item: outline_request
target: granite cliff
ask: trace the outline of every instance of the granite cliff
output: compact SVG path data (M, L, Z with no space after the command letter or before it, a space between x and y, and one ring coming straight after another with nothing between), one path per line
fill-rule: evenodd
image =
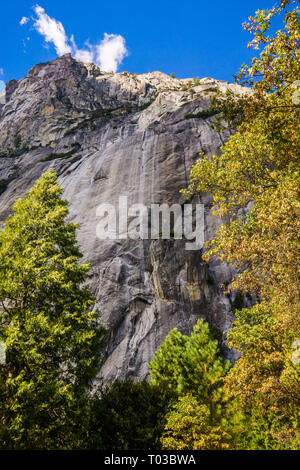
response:
M152 203L183 204L185 200L179 191L188 185L189 171L201 152L208 158L213 154L219 154L221 145L230 137L229 133L215 133L210 126L209 97L217 88L241 91L239 86L207 78L197 81L176 79L159 72L138 75L126 72L118 74L101 72L93 63L85 65L66 55L49 63L36 65L24 79L10 81L0 99L0 222L2 227L14 201L25 194L38 178L50 167L54 168L64 189L64 196L70 203L70 221L79 222L78 240L86 262L92 263L88 281L102 315L102 321L110 330L101 373L108 380L130 376L136 379L147 377L148 363L170 329L177 327L181 332L189 333L199 317L206 318L224 339L233 319L233 309L237 302L237 294L226 295L224 287L231 279L232 273L227 265L216 260L207 263L202 260L202 251L185 251L185 240L101 240L96 237L97 207L102 203L118 204L119 195L128 196L129 204L140 203L150 207ZM205 239L211 239L221 221L211 214L211 197L205 194L197 199L205 205ZM230 357L230 353L224 346L224 354Z

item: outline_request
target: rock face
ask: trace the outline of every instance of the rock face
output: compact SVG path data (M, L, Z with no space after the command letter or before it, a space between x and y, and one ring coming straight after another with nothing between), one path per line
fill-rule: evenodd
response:
M206 78L196 82L171 78L159 72L137 75L125 72L118 74L103 73L93 64L84 65L67 54L50 63L37 65L20 81L12 81L7 84L5 98L0 101L0 224L3 225L14 201L25 194L43 172L52 167L56 170L66 198L70 203L70 221L79 222L78 240L86 262L92 263L88 280L102 316L102 321L110 330L108 343L104 353L105 358L101 373L108 380L130 376L138 380L148 375L148 363L168 332L175 327L188 334L199 317L203 317L218 329L223 338L231 325L235 295L227 296L222 285L230 281L232 274L228 266L215 260L207 264L201 259L202 251L186 251L185 240L100 240L96 235L96 227L99 220L96 211L99 204L108 203L118 206L119 196L128 196L128 204L141 203L150 208L152 203L183 204L184 200L179 191L187 186L189 171L202 150L207 158L220 152L220 147L230 134L217 134L210 128L209 95L218 87L235 91L242 91L239 86ZM211 200L209 195L204 195L197 200L205 205L205 239L211 239L220 223L211 213Z

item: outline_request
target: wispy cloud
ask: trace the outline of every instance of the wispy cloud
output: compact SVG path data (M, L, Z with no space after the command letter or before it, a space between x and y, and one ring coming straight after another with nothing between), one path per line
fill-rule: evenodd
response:
M24 16L23 16L20 21L19 24L22 26L28 23L29 22L29 18L28 18Z
M58 55L62 55L67 53L71 53L71 48L68 44L68 39L66 35L65 30L61 22L58 21L53 18L51 18L46 14L44 9L38 5L34 7L35 14L36 13L38 18L35 19L34 26L39 33L44 36L46 42L49 43L53 43L53 44Z
M73 53L75 58L85 63L90 62L94 62L99 66L101 70L109 72L116 72L119 66L128 54L126 47L125 40L121 35L110 34L104 33L104 38L96 45L92 45L87 42L85 43L86 49L78 49L72 34L71 40Z
M0 68L0 76L4 74L4 72L3 68Z
M120 35L104 33L104 38L98 44L92 45L87 41L82 49L78 47L72 34L69 39L62 23L54 18L49 17L42 6L36 5L34 8L37 17L33 19L34 23L33 26L44 38L47 43L52 43L58 56L68 53L71 53L76 59L85 63L92 62L96 63L102 71L112 72L116 72L123 60L128 54L126 47L125 39ZM22 25L27 23L28 18L23 17L20 23Z
M94 52L92 44L91 46L87 41L85 44L86 48L84 49L79 49L76 44L75 42L74 35L72 35L70 40L72 45L73 54L76 59L85 63L93 62L94 60Z
M123 58L128 54L125 43L125 39L121 35L109 34L105 33L104 38L96 48L96 63L99 64L100 68L106 71L116 71L118 67L122 62Z

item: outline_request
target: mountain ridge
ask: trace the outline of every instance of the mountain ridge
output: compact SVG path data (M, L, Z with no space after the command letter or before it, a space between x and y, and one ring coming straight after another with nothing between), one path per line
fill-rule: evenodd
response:
M158 71L139 75L126 72L118 74L102 72L96 65L79 63L68 54L53 61L33 67L25 78L7 83L4 103L0 104L0 223L2 227L14 201L25 194L47 168L54 168L64 189L64 196L70 203L69 221L81 223L77 238L85 261L91 263L88 281L105 325L110 331L101 374L107 380L129 376L140 379L148 376L148 363L168 332L175 327L184 333L189 333L199 317L203 317L219 331L225 355L233 360L236 354L225 347L225 337L232 324L234 310L239 293L226 294L224 286L230 282L233 272L227 265L216 260L207 263L202 260L202 251L186 252L184 240L99 240L96 235L97 207L104 202L117 206L119 195L127 196L130 204L141 203L148 207L153 203L184 204L185 199L178 191L187 186L189 171L202 151L207 159L214 154L220 155L220 148L232 133L228 131L221 134L211 130L210 97L218 88L224 91L228 89L236 93L248 93L246 89L237 85L208 78L197 80L172 78ZM205 239L211 239L222 221L212 214L210 195L204 194L194 199L205 206ZM249 301L245 296L241 301L245 306Z

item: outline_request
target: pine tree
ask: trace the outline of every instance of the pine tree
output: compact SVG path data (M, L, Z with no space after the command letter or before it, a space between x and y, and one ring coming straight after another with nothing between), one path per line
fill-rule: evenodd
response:
M219 354L218 343L213 337L206 322L200 319L195 326L190 337L183 335L175 329L171 331L149 364L152 383L164 390L173 391L169 401L173 408L166 418L167 422L164 433L161 440L163 448L171 450L192 449L224 449L235 445L236 435L240 430L240 417L234 402L229 395L224 393L223 380L229 368L229 362L222 359Z
M207 323L202 320L199 320L192 331L191 335L188 339L184 353L184 357L178 382L178 391L180 395L187 393L192 392L197 396L202 403L210 403L219 401L221 397L220 392L222 389L220 385L230 366L229 362L222 359L219 354L218 341L214 339L210 331Z
M54 171L47 171L24 198L17 200L0 236L0 339L6 344L6 363L0 366L0 383L2 427L2 448L73 448L80 445L79 427L84 430L84 410L88 402L88 388L99 367L101 342L104 334L103 328L98 325L96 312L92 310L94 299L87 287L82 286L90 266L78 263L81 255L76 243L75 232L78 225L64 222L68 213L67 202L61 199L62 190L57 183Z
M177 391L178 383L184 363L184 355L186 344L188 340L187 336L181 334L176 328L169 332L169 333L160 347L155 353L153 360L151 361L149 365L152 382L154 384L162 387L171 392Z
M176 391L178 395L184 395L191 392L203 402L211 402L219 399L218 386L229 368L229 363L218 356L218 343L211 334L207 323L200 319L195 326L190 337L183 335L176 329L172 330L167 336L165 340L155 354L153 359L149 365L151 377L154 384L166 387L171 390Z

